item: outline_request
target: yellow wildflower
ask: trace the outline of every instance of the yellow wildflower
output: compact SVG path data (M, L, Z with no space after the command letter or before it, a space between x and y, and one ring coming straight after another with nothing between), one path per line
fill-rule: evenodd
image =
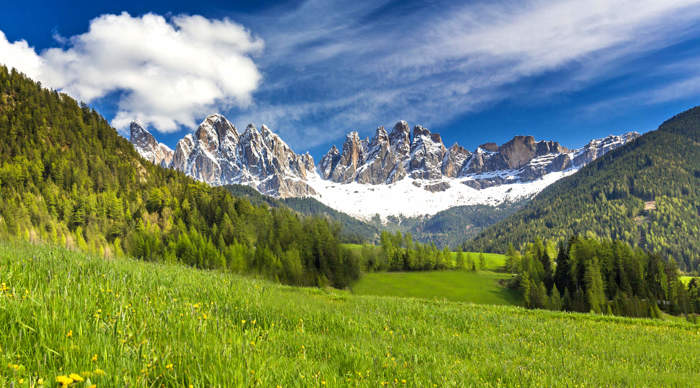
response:
M38 386L39 385L43 385L44 383L44 382L43 378L39 378L37 381Z
M104 375L106 374L104 370L100 369L95 369L94 372L94 374L99 376Z
M60 384L64 387L69 385L73 383L74 381L73 379L67 376L57 376L56 378L56 382Z
M70 375L69 373L69 378L70 378L77 382L81 382L84 381L84 378L79 375L75 373L71 373Z
M96 362L98 358L97 354L94 354L91 359L92 362Z
M66 334L67 339L68 338L72 337L73 333L72 330L68 330L70 331Z
M171 370L173 369L173 365L174 364L170 363L165 366L167 368L165 369Z

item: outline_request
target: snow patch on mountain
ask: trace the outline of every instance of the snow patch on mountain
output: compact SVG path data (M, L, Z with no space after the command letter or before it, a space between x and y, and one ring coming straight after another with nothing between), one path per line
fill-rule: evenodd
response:
M466 205L490 205L494 206L507 202L513 202L533 196L552 183L577 171L573 169L549 173L534 181L503 184L482 189L475 189L464 183L474 177L458 178L446 178L435 180L425 180L408 177L391 184L374 185L355 182L347 183L338 183L323 179L316 174L306 181L319 194L312 196L330 207L362 220L371 220L376 214L383 220L390 216L402 215L408 217L432 215L452 207ZM446 189L439 191L430 191L425 188L438 185Z

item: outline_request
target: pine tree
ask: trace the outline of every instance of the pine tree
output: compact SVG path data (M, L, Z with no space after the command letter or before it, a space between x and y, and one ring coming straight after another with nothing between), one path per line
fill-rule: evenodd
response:
M555 283L552 288L550 300L550 309L555 310L562 310L563 305L562 304L561 296L557 287Z
M603 286L603 281L600 272L598 258L594 256L591 260L586 261L585 266L585 273L584 278L586 290L586 302L590 311L597 313L605 312L604 307L607 302Z
M464 253L460 247L456 255L456 269L461 270L463 270L465 267Z

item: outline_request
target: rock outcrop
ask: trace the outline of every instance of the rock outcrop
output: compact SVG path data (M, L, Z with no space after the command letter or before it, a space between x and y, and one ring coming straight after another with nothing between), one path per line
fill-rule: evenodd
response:
M172 161L174 153L170 148L160 143L146 130L141 126L135 122L132 122L130 126L130 141L141 156L153 163L164 167L168 167Z

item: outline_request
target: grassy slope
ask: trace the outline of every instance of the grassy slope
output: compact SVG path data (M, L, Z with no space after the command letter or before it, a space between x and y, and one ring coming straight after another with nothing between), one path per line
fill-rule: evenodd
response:
M498 284L498 280L507 279L512 275L487 271L483 272L449 271L431 271L427 272L395 272L373 273L364 275L361 280L352 286L352 293L359 295L370 295L412 297L434 299L441 299L482 304L507 305L516 305L521 304L521 298L518 292L506 288Z
M181 386L191 384L196 387L231 385L333 386L351 385L376 386L383 382L420 386L491 385L618 385L691 386L699 381L700 341L699 327L681 323L528 310L504 306L490 306L385 297L351 296L347 292L292 288L220 273L195 270L179 265L153 264L128 260L103 260L56 248L0 243L0 282L5 284L0 293L0 387L23 378L25 387L40 377L52 384L56 375L104 370L106 375L89 377L100 386Z

